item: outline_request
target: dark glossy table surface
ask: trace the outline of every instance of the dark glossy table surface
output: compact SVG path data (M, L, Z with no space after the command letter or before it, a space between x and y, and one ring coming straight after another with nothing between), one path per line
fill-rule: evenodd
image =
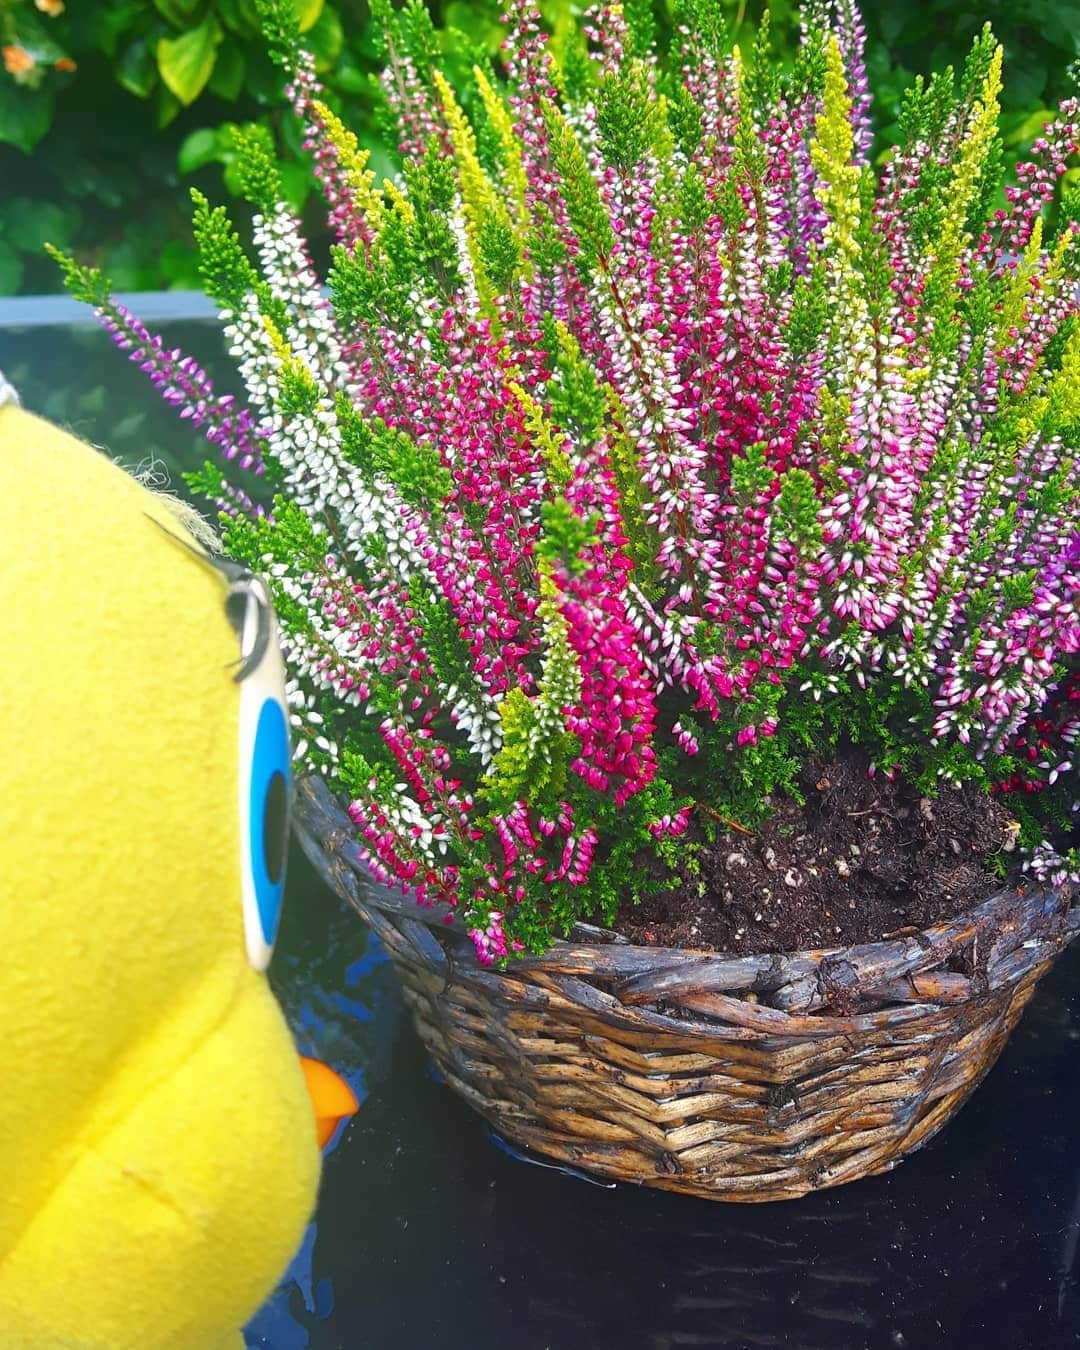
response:
M327 1158L318 1213L290 1274L247 1331L251 1346L405 1350L687 1350L692 1347L790 1347L794 1350L1044 1349L1080 1345L1080 1292L1076 1277L1080 1210L1080 943L1044 982L997 1067L946 1133L889 1175L777 1206L718 1205L626 1187L610 1188L514 1157L493 1142L484 1123L434 1078L407 1020L391 968L359 919L328 895L294 848L286 918L271 974L302 1047L328 1060L348 1076L363 1104ZM98 335L48 329L29 333L0 332L0 367L21 386L24 400L133 464L154 456L172 472L208 457L208 451L156 401L143 381ZM191 345L210 362L221 351L212 330L174 324L166 338Z
M679 1350L692 1347L791 1347L796 1350L915 1350L925 1347L1043 1350L1080 1344L1077 1251L1080 1221L1080 946L1067 953L1040 989L996 1068L946 1133L890 1174L785 1204L722 1205L623 1186L611 1188L513 1157L493 1141L485 1124L435 1079L406 1017L391 968L358 919L329 896L294 849L289 915L273 973L291 1022L308 1045L344 1070L364 1100L327 1161L316 1222L293 1273L249 1330L249 1344L275 1347L375 1347L385 1350Z

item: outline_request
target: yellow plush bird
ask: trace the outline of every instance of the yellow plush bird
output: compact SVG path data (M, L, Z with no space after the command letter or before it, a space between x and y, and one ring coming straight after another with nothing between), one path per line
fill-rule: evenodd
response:
M10 404L0 410L0 724L3 734L0 834L0 1344L3 1350L194 1350L243 1343L237 1331L272 1288L302 1236L313 1207L319 1171L318 1137L356 1106L345 1084L301 1063L264 975L280 912L288 789L288 742L282 666L269 602L259 581L219 567L193 543L175 513L101 454ZM305 1076L323 1097L314 1114Z

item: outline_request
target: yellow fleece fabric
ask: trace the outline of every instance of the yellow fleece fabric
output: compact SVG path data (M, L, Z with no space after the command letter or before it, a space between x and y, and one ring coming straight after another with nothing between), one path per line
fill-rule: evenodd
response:
M2 1350L197 1350L241 1343L237 1330L267 1295L298 1244L314 1203L319 1164L313 1114L290 1035L265 979L246 960L240 887L238 689L231 676L239 642L225 616L223 580L154 522L183 533L161 503L97 451L15 407L0 408L0 720L4 782L0 786L0 1333Z

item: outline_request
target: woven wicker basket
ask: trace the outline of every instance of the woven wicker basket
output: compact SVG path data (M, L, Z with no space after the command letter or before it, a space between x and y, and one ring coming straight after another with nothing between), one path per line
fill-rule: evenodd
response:
M481 967L466 935L404 896L374 882L359 856L352 825L321 779L308 779L299 789L295 823L301 844L321 875L379 933L396 966L419 1033L444 1079L503 1135L543 1154L612 1178L715 1199L761 1201L789 1198L887 1170L942 1129L993 1065L1038 982L1080 927L1080 910L1063 890L1004 891L952 921L884 941L839 950L747 957L631 945L613 933L582 926L542 958L517 961L504 973Z

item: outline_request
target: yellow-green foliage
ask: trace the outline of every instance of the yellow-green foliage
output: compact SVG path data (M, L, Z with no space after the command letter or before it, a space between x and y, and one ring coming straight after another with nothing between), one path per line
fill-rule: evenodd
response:
M380 232L385 218L385 205L381 196L374 188L375 174L367 167L371 152L360 147L354 134L325 103L315 103L315 112L322 122L328 139L337 154L339 170L349 189L352 203L363 215L375 236Z
M979 186L990 149L997 133L1003 50L999 44L994 53L978 99L973 106L966 135L956 159L949 196L949 208L945 215L942 230L932 249L932 259L927 282L927 302L932 309L939 301L950 310L955 303L962 255L970 240L967 224L969 212Z
M853 163L854 141L852 110L839 43L834 34L827 46L823 111L818 117L810 150L813 164L819 175L817 196L828 217L823 254L836 299L831 314L831 345L850 381L855 376L855 368L871 329L866 300L858 234L860 225L860 169Z
M483 261L480 239L486 220L493 219L506 233L513 234L510 218L501 197L495 190L480 164L475 135L450 86L441 72L435 71L432 78L442 103L453 143L463 206L469 255L482 308L491 317L495 316L491 303L495 290Z
M852 111L839 44L834 34L827 48L823 110L816 120L815 138L810 147L812 162L820 177L818 196L829 217L833 252L854 269L858 258L856 235L859 219L859 189L860 169L853 163L854 139L852 124Z
M407 228L415 225L416 215L415 210L405 194L401 192L397 185L388 179L383 180L383 189L390 201L393 209L400 219L403 225Z
M571 481L573 471L564 447L565 440L547 419L541 406L531 394L517 381L512 381L509 387L521 405L526 428L534 439L544 458L548 479L554 488L561 490Z
M1051 379L1047 389L1047 409L1046 426L1053 433L1074 431L1080 423L1080 325L1074 324L1062 353L1060 366Z
M494 89L484 73L479 67L474 66L473 72L487 116L497 137L501 155L503 170L513 199L517 229L523 234L529 227L529 215L527 205L527 183L520 142L515 133L509 112L502 98Z
M533 804L553 802L564 789L568 762L575 739L565 731L564 708L574 706L580 696L581 676L577 660L569 645L567 623L559 607L557 590L550 563L541 559L539 570L541 601L537 609L543 632L544 652L539 690L532 699L520 688L511 689L499 704L503 743L484 782L491 804L504 809L517 800L526 800Z

